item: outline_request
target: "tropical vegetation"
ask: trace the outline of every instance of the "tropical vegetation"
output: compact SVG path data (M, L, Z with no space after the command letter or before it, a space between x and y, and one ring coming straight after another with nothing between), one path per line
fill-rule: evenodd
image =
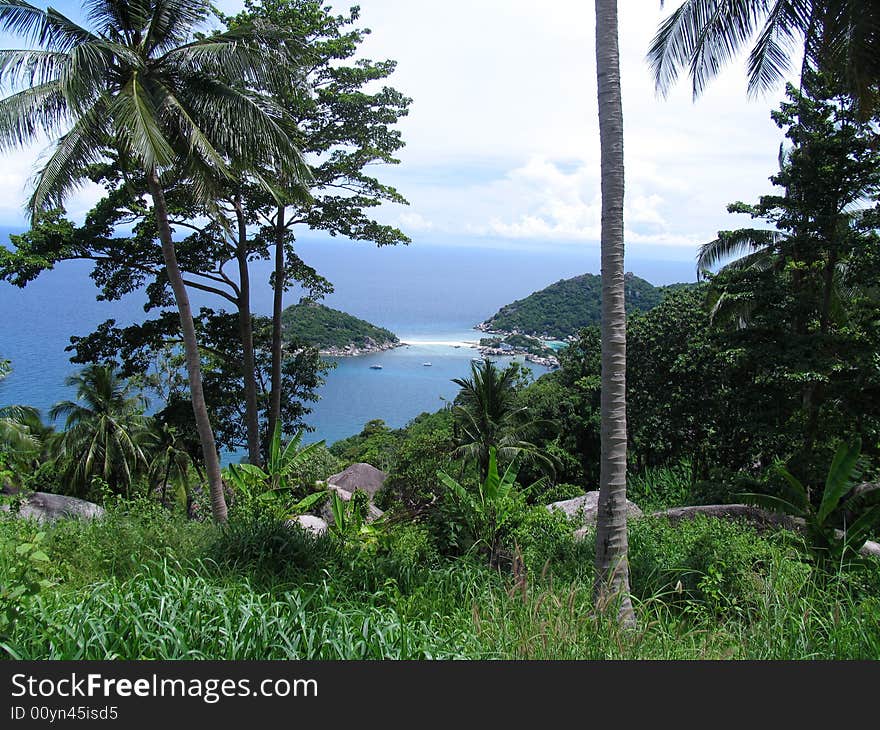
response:
M602 275L566 280L502 309L485 328L568 339L557 368L537 378L523 365L475 359L445 406L394 429L378 418L330 446L311 438L305 421L329 367L319 350L396 341L394 334L317 304L334 286L298 255L297 226L382 245L409 242L404 233L369 216L370 208L404 198L364 171L374 162L394 163L409 99L382 83L394 70L393 62L350 61L363 37L356 8L341 16L310 0L249 1L237 17L212 16L200 0L89 3L86 28L17 0L0 5L0 26L32 42L32 50L0 52L0 79L15 87L0 104L0 143L13 148L45 132L55 143L33 191L31 230L0 251L0 277L20 287L62 261L87 260L100 297L111 301L144 290L153 318L127 327L110 320L71 342L74 396L42 414L22 403L0 407L0 652L17 659L692 658L799 659L876 658L880 649L880 174L873 11L855 17L852 2L684 2L661 27L651 53L661 87L688 65L697 91L763 23L751 62L751 87L766 88L785 70L787 41L804 41L804 68L772 118L786 137L769 193L753 204L733 202L728 211L758 222L720 232L700 249L695 265L698 284L659 289L625 273L623 123L616 1L595 0L602 201ZM34 491L90 500L105 510L98 518L37 523L28 517ZM105 191L80 226L60 206L75 185L89 178ZM251 311L251 264L261 259L271 267L272 314L262 318ZM344 488L342 478L361 470L376 476L375 489ZM211 295L222 307L189 311L187 288ZM306 301L284 310L282 296L294 284L306 292ZM0 359L0 397L11 365ZM236 455L221 470L219 446Z
M565 339L575 335L581 328L599 324L601 320L601 277L593 274L584 274L573 278L561 280L522 299L503 306L499 311L480 325L481 329L491 332L506 333L516 332L521 334L558 339ZM624 278L625 305L628 312L646 311L657 305L662 300L663 290L628 272Z
M397 344L400 340L394 333L351 315L311 301L304 301L286 308L282 315L282 337L287 342L292 341L322 350L343 350L348 347L355 348L376 347Z

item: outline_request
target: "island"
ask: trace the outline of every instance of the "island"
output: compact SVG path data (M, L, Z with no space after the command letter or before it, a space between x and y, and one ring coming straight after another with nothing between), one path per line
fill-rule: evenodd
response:
M346 313L304 298L298 304L287 307L282 314L282 335L285 342L296 341L318 348L322 355L334 357L348 357L389 350L402 344L397 336L392 332Z
M494 335L508 337L507 344L519 349L509 338L510 335L524 335L542 341L566 341L574 337L582 327L600 324L601 308L601 275L584 274L573 278L561 280L520 300L504 306L494 315L475 327L479 330ZM626 273L625 278L625 305L628 312L649 310L661 302L665 287L657 287L631 273Z

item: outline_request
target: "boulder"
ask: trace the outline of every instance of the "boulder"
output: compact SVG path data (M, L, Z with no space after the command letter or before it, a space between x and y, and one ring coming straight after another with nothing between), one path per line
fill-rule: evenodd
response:
M312 533L317 536L325 534L328 528L328 523L320 517L308 514L300 515L293 519L287 521L286 525L290 526L297 524L307 531Z
M40 522L53 521L60 518L98 519L104 517L105 511L103 507L88 501L68 496L39 492L32 492L23 498L16 514L20 517L26 519L33 519ZM4 504L0 508L5 511L10 511L10 505Z
M583 527L595 525L597 521L599 491L591 491L581 496L571 499L552 503L547 505L547 509L551 511L557 510L563 512L568 518L577 518ZM642 510L634 503L627 501L627 518L635 518L643 516Z
M328 485L336 486L350 494L359 489L367 494L371 500L383 485L388 475L380 470L367 463L356 463L344 470L327 478Z

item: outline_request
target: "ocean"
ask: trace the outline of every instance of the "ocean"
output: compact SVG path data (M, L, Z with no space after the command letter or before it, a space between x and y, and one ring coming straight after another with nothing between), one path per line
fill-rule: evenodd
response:
M297 243L300 256L334 284L335 290L323 303L389 329L410 345L381 353L337 360L307 421L316 430L306 440L324 439L329 443L359 432L366 421L381 418L391 427L400 427L424 411L435 411L458 392L451 378L467 376L475 350L454 344L477 340L481 334L471 328L504 305L563 278L600 270L597 246L548 247L529 251L476 244L472 246L414 243L407 246L383 247L335 239L306 239ZM143 320L143 296L136 293L116 302L98 302L88 262L65 262L21 290L0 281L0 357L12 360L13 373L0 384L0 405L27 404L46 412L53 403L73 395L64 379L76 370L65 350L71 335L85 335L106 319L115 318L120 326ZM627 269L657 285L695 279L692 261L645 259L627 259ZM270 314L272 298L268 262L256 262L252 267L253 312ZM194 306L221 306L218 300L196 291L192 296ZM300 294L293 290L286 295L286 305L297 302ZM17 230L0 228L1 242ZM530 364L536 378L546 369Z

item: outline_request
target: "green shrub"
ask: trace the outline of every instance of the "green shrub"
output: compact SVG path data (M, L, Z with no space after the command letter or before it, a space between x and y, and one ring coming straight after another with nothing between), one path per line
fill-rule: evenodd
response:
M102 519L90 520L64 519L40 527L46 533L45 548L57 575L66 584L83 584L105 577L127 577L142 569L145 562L158 556L173 555L181 564L201 558L216 528L211 524L194 523L179 515L173 515L152 501L145 499L126 501L119 498L107 502L106 514ZM4 535L15 534L27 529L28 521L6 519L0 521L0 532Z
M627 497L646 512L661 510L666 508L691 504L692 482L692 470L689 462L682 462L671 467L649 468L640 473L628 475Z
M440 557L432 535L425 525L412 523L388 524L375 535L377 539L357 549L347 550L348 568L351 572L352 588L372 592L393 586L394 590L407 593L428 580L432 570L440 564Z
M555 502L568 500L585 495L585 489L581 486L574 484L562 483L551 485L537 495L529 494L529 501L537 505L546 505Z
M558 510L550 511L544 506L534 506L526 511L522 519L512 532L510 542L518 551L527 570L534 573L541 573L546 567L552 570L554 561L570 549L573 540L573 528L564 514Z
M336 543L327 535L317 536L303 529L297 524L288 525L271 511L254 508L240 513L216 532L216 537L207 552L208 556L224 570L259 572L275 576L288 577L314 573L336 557Z
M700 517L673 525L667 520L646 518L630 522L629 547L631 585L634 595L644 600L661 594L670 605L698 607L718 615L737 614L756 610L765 591L771 565L789 563L794 571L799 567L792 561L782 560L785 554L782 548L767 537L760 536L752 528L730 521Z

